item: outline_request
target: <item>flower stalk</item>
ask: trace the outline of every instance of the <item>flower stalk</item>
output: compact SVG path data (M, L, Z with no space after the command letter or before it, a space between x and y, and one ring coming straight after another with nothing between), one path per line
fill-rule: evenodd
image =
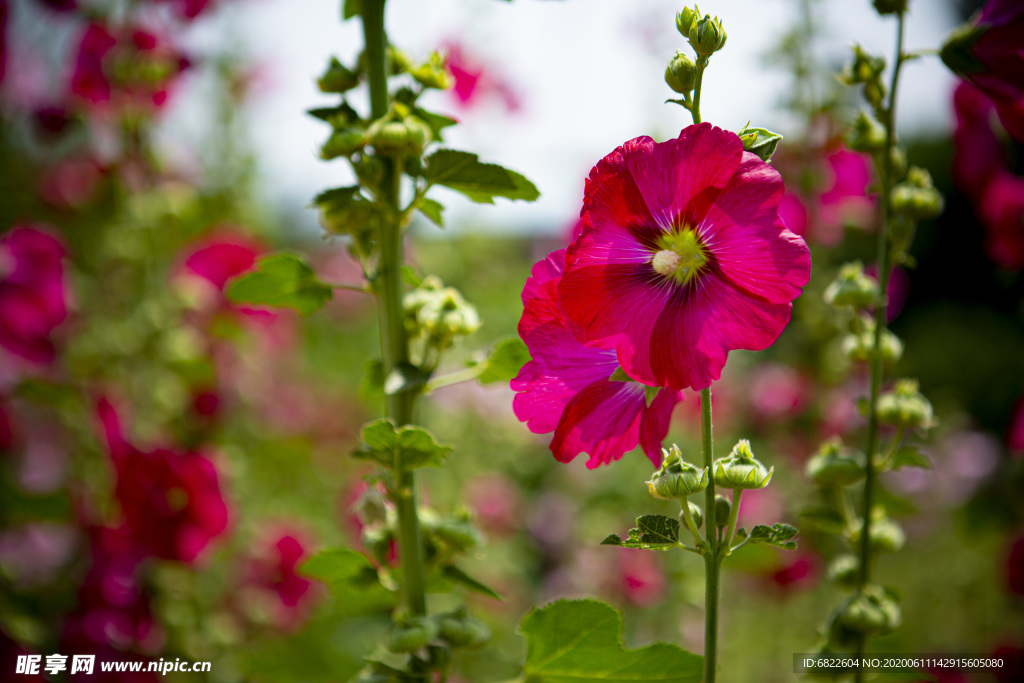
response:
M704 683L714 683L716 677L719 597L719 583L722 554L717 535L714 476L710 476L705 491L705 606ZM710 388L704 388L700 393L703 465L709 468L714 468L711 396ZM695 93L695 102L699 101L699 79ZM694 110L695 119L700 118L695 105Z
M383 159L382 198L393 211L388 212L380 233L380 254L374 285L378 298L382 360L385 376L399 366L409 361L409 343L404 321L401 271L404 261L399 205L402 171L400 157ZM417 510L414 472L395 462L398 478L395 504L399 523L399 544L407 608L413 616L426 615L425 583L422 559L422 537ZM386 36L384 22L385 0L362 0L362 18L372 118L379 119L388 114L389 98L386 73ZM399 391L386 397L386 415L400 427L411 422L416 394L412 391Z
M871 536L872 510L877 476L876 465L879 425L877 406L883 379L883 365L882 344L887 326L887 292L892 268L890 244L890 232L893 215L891 203L892 190L895 184L895 170L893 166L893 152L895 141L895 109L899 75L904 59L902 49L904 29L904 15L901 11L897 16L896 56L883 118L886 144L882 153L881 174L881 223L878 234L877 255L880 301L876 306L873 351L870 363L870 380L865 468L862 508L863 525L860 539L859 562L856 587L858 593L862 593L871 580ZM861 661L866 646L867 636L861 632L856 641L857 663ZM864 679L864 671L858 666L854 677L858 683Z

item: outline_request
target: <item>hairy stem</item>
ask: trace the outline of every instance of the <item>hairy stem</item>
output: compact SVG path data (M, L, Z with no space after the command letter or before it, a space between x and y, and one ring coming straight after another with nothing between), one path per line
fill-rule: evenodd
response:
M698 57L695 67L695 79L693 95L693 100L689 107L694 124L698 124L702 122L700 111L700 103L703 73L708 64L708 57Z
M871 513L877 476L875 458L878 446L878 436L879 426L876 407L883 379L883 369L881 347L887 321L887 293L892 266L889 239L892 215L891 204L891 193L895 182L892 156L895 140L895 108L899 74L903 62L902 47L903 41L904 17L901 12L897 17L897 30L895 59L883 124L886 130L886 144L883 152L881 180L881 221L877 242L877 270L882 301L876 306L873 351L870 364L870 392L869 396L866 456L866 474L863 493L861 537L857 581L857 590L861 592L871 579ZM857 667L855 679L858 683L864 680L864 673L859 664L866 649L866 636L860 635L857 641Z
M396 160L384 158L381 198L393 210L386 214L392 218L382 226L379 237L380 253L375 283L378 297L382 359L385 376L397 367L409 361L409 345L404 323L401 269L404 262L399 206L402 168ZM401 462L396 462L397 490L394 496L399 522L399 544L406 604L410 613L420 616L427 614L422 559L422 541L417 510L415 481L413 472L404 470ZM378 119L387 113L389 105L385 60L387 42L384 24L384 0L362 0L362 16L372 117ZM403 391L388 396L386 401L387 415L399 426L411 422L416 394L410 391Z
M703 463L709 470L708 485L705 491L705 533L706 541L704 550L705 568L705 633L704 656L704 683L714 683L716 675L719 598L719 576L721 563L720 550L717 535L717 524L715 508L715 491L713 465L714 457L712 434L712 413L710 387L700 391ZM694 108L695 118L699 118ZM699 80L696 92L699 93Z

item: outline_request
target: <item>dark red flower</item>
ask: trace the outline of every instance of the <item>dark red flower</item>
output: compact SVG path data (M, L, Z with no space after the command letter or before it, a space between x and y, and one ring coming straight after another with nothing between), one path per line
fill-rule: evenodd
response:
M185 268L188 272L205 280L222 292L229 279L252 268L256 259L264 249L254 240L240 233L221 232L199 241L188 248L184 263Z
M979 216L986 229L985 251L991 260L1002 267L1015 270L1024 268L1024 177L1016 176L1007 171L1001 171L994 176L985 188L977 207Z
M60 241L44 227L17 227L0 237L0 347L15 355L35 363L50 363L54 360L55 350L51 337L54 330L67 317L67 292L65 286L63 260L66 251Z
M1006 445L1008 450L1015 453L1024 453L1024 397L1019 397L1015 403L1012 409L1010 421L1006 431Z
M1024 4L1016 0L990 0L976 19L953 34L942 49L942 59L950 69L969 80L993 101L1000 119L1010 136L1024 143Z
M954 107L957 119L957 125L954 136L953 179L958 188L965 192L975 202L994 174L1008 166L1008 158L1005 150L992 127L992 115L994 106L991 100L967 81L961 81L954 93Z
M156 0L154 1L172 5L174 9L182 18L190 20L197 17L206 10L214 5L213 0Z
M589 453L588 468L610 463L640 445L656 467L661 461L661 443L667 434L673 409L682 398L680 392L669 390L661 391L648 403L648 388L636 382L610 379L620 366L614 350L591 348L583 345L573 336L559 307L558 292L566 251L560 249L535 265L522 293L524 310L518 329L533 358L511 382L512 389L518 392L513 403L515 414L533 433L555 432L550 447L557 461L569 462L582 452Z
M277 623L286 628L295 628L306 618L315 596L312 582L298 573L299 566L310 556L309 545L303 534L294 530L282 530L269 537L257 555L249 560L245 582L272 593L274 597L274 610Z
M789 320L793 301L809 279L811 262L805 241L786 228L777 212L784 185L777 171L743 148L738 136L705 123L685 128L677 139L658 144L648 137L632 139L599 162L587 180L583 212L584 231L568 250L557 303L579 342L616 351L618 362L629 376L650 386L703 389L719 378L730 349L762 350L773 344Z
M120 505L123 519L120 529L146 554L161 558L189 562L194 561L209 544L226 530L228 523L228 509L221 490L217 471L213 463L204 456L191 452L180 453L164 448L146 452L139 450L125 439L115 410L108 400L100 399L97 409L116 474L115 495Z

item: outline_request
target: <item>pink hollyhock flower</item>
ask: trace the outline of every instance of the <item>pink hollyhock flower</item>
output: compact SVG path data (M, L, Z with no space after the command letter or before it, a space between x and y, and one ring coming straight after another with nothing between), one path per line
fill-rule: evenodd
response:
M193 452L177 453L162 447L145 453L126 441L116 413L109 401L100 399L97 409L116 474L115 495L120 504L123 517L121 529L141 550L152 556L184 562L193 562L209 544L226 530L228 523L228 509L222 493L216 468L208 458Z
M242 234L222 233L213 235L191 246L188 251L184 263L185 268L188 272L205 280L222 292L228 280L252 268L256 259L264 250L257 242Z
M116 31L102 24L94 22L88 25L81 39L71 82L71 92L82 100L93 105L112 105L116 107L161 107L166 103L171 85L189 65L188 59L170 44L168 40L144 29L136 27Z
M453 78L453 83L451 91L459 105L468 108L480 104L483 100L496 96L508 112L518 111L521 107L520 97L508 82L477 61L458 43L448 43L447 48L447 67Z
M664 572L655 554L644 551L629 549L621 549L617 556L616 571L618 582L617 591L632 604L642 607L648 607L658 603L664 596L667 582Z
M998 265L1008 269L1017 270L1024 268L1024 177L1015 176L1008 171L1002 170L994 175L985 188L977 205L979 217L986 229L985 250L990 259Z
M0 347L13 354L34 363L51 363L56 355L51 336L54 330L67 317L67 291L65 286L63 260L66 251L58 239L43 228L22 226L0 236Z
M842 228L850 224L861 226L868 224L875 212L875 199L867 193L872 180L871 160L868 155L841 148L830 154L827 159L828 170L831 180L829 187L818 197L819 217L823 225L831 230L834 234L821 240L832 245L840 240Z
M251 558L246 569L246 583L273 594L273 606L277 623L288 629L297 628L308 614L315 596L313 583L298 573L298 567L310 556L308 541L303 538L303 534L293 531L281 530L265 541L257 556Z
M45 171L40 182L39 194L43 200L54 207L72 209L79 209L89 204L97 195L102 177L102 169L96 161L89 157L64 159Z
M801 551L792 558L789 553L782 557L783 563L767 573L764 577L769 585L781 594L788 594L794 591L814 587L821 575L821 562L817 555L808 551Z
M762 419L773 420L792 415L800 411L807 401L809 390L807 383L796 370L778 363L765 363L752 370L749 380L749 399L751 408L757 417Z
M967 81L961 81L954 93L954 107L957 119L957 125L954 136L953 178L956 185L975 202L995 173L1008 167L1008 158L1003 145L993 129L991 115L994 109L992 101Z
M564 272L559 285L559 306L577 339L587 345L616 350L618 362L629 376L645 384L680 389L704 389L720 377L730 349L762 350L773 344L790 319L793 302L809 279L811 262L806 242L785 227L777 212L784 185L777 171L744 148L736 135L705 123L685 128L678 138L660 144L645 136L627 142L597 164L587 181L582 216L585 229L567 252Z
M795 194L786 192L780 200L779 207L779 215L788 229L798 236L807 238L808 228L808 211L803 201Z
M672 410L682 397L678 391L662 391L648 404L645 387L637 382L609 379L620 368L614 351L587 347L574 338L559 307L558 294L566 251L560 249L535 265L522 293L524 311L517 330L531 352L532 359L511 382L512 389L518 392L513 404L515 414L534 433L555 432L550 448L558 462L569 462L582 452L589 453L588 468L610 463L640 444L655 467L661 462L661 443L668 431Z
M1019 453L1024 453L1024 397L1021 397L1015 402L1008 427L1006 433L1006 446L1009 451Z
M966 29L958 31L942 48L942 59L950 69L969 80L993 101L999 117L1010 136L1024 143L1024 5L1018 0L989 0L979 15Z

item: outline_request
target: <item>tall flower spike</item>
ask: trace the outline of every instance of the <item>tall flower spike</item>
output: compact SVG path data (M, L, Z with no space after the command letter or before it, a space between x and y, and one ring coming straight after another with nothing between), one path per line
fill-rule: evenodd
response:
M720 377L730 349L763 350L774 342L790 319L792 303L810 277L810 256L804 240L787 229L777 213L784 186L777 171L744 149L738 136L705 123L685 128L678 138L660 144L645 136L627 142L598 163L587 180L582 218L583 230L566 254L565 271L558 287L560 309L577 339L589 347L614 349L619 363L630 377L649 385L677 389L704 389Z
M639 444L656 467L661 461L661 443L668 431L672 410L683 397L678 391L662 390L648 403L648 387L630 380L618 381L621 375L615 351L585 347L574 338L558 305L558 289L566 253L560 249L535 265L523 291L524 312L518 330L533 358L511 382L512 389L518 392L513 405L516 415L535 433L555 432L550 448L557 460L568 463L583 451L591 455L586 466L593 468L616 460Z

